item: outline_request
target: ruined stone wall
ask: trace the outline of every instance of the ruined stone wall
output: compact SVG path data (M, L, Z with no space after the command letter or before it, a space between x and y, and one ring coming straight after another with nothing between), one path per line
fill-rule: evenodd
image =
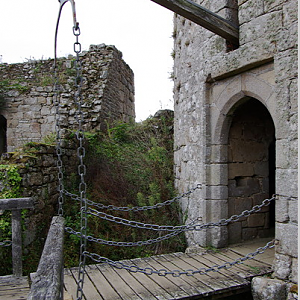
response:
M0 86L5 106L1 108L1 114L6 120L6 151L11 151L29 141L39 141L48 134L55 132L56 109L54 105L53 80L53 60L30 61L18 64L0 64ZM122 53L113 46L102 45L91 45L89 51L81 53L82 73L83 78L82 90L84 130L99 130L105 128L105 121L120 120L127 121L131 118L135 118L134 95L134 76L132 71L122 58ZM60 99L61 127L72 130L77 128L76 113L77 108L74 102L74 84L76 72L74 68L75 59L72 55L66 59L62 58L58 60L58 76L61 87Z
M34 201L34 210L28 210L25 227L26 231L24 235L25 240L23 241L25 248L38 238L46 238L47 233L52 217L58 213L58 173L56 148L54 145L35 143L29 143L17 152L7 153L1 157L1 164L16 164L18 167L18 171L22 179L21 185L22 197L31 197ZM75 140L64 141L63 157L62 155L65 188L69 189L72 176L77 172L78 159L76 153L77 144ZM38 252L42 249L36 249Z
M174 67L175 135L175 165L176 185L180 192L195 186L199 183L203 184L203 189L182 202L183 213L188 216L187 222L200 217L203 223L218 221L223 218L228 218L232 212L238 213L249 207L249 203L242 197L244 204L235 200L234 210L229 204L229 186L236 189L239 175L243 180L246 174L239 174L237 169L233 172L230 166L229 139L234 117L238 112L238 108L251 99L258 101L265 107L275 128L275 142L276 162L274 173L274 187L278 197L276 201L276 213L275 236L279 241L276 248L275 265L275 276L297 282L297 181L297 25L297 0L257 0L196 0L198 4L228 19L238 13L240 45L235 51L224 39L177 15L174 19L174 43L175 63ZM187 234L189 245L213 246L217 247L226 246L230 235L227 226ZM268 172L264 181L269 183L271 171L267 167L260 172ZM251 229L251 220L246 219L243 225ZM261 236L257 230L247 238L253 238ZM237 240L243 241L246 237L239 231ZM247 164L244 160L238 163ZM256 170L251 176L257 175ZM237 232L232 230L231 235ZM266 157L265 162L270 159ZM270 210L265 212L271 214Z

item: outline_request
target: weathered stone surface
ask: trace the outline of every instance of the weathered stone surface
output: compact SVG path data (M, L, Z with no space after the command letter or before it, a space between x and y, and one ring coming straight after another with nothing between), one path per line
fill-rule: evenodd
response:
M29 141L39 142L47 135L55 131L55 121L56 109L54 95L52 74L53 70L53 59L41 61L34 61L9 65L0 63L0 80L8 80L10 86L5 96L8 102L7 108L0 113L7 119L7 150L11 151ZM82 88L83 110L84 122L83 126L85 130L97 130L105 128L105 121L119 120L128 121L135 117L134 98L134 77L132 71L122 58L122 53L113 46L102 45L91 45L90 50L81 54L83 83ZM58 63L61 67L59 74L61 87L60 106L60 123L63 128L72 129L77 129L79 123L73 118L77 107L74 101L75 92L73 83L76 72L74 68L74 56L66 59L59 59ZM14 88L15 81L19 82L21 77L23 86L28 88L17 92L19 85Z
M285 300L286 298L286 284L282 281L277 280L273 279L258 277L254 277L252 280L251 284L253 299L256 300L265 300L269 299L276 300Z
M275 256L275 260L274 275L279 279L286 280L290 276L291 266L292 260L290 256L280 254L276 253Z
M278 223L276 225L276 238L280 241L278 246L277 247L276 252L283 254L289 255L295 258L298 256L298 228L296 224L292 224Z
M279 240L277 254L292 260L297 258L297 204L298 128L297 45L297 0L238 0L233 3L238 7L240 44L238 48L232 51L226 47L226 42L193 23L187 25L182 17L174 16L174 25L176 33L174 44L175 56L174 62L175 148L176 185L181 191L188 183L200 180L205 185L228 187L228 214L234 214L239 210L257 204L274 193L279 193L276 202L276 236ZM228 225L228 238L230 243L241 241L242 235L250 237L257 231L259 236L266 236L273 231L270 224L272 210L267 207L261 210L261 220L256 216ZM258 113L257 109L249 121L249 114L247 109L238 126L232 126L239 107L253 97L267 109L269 123L264 123L265 117L255 117ZM205 219L213 204L213 198L218 198L222 194L220 189L209 187L203 197L208 200L204 209L197 204L203 199L191 196L189 206L194 211L188 211L189 216L195 214L195 209ZM196 2L230 19L225 7L225 1L213 0L200 0ZM189 235L188 243L206 243L210 236L210 231ZM273 133L269 136L260 135L264 130L268 131L272 122L274 126ZM293 267L292 263L286 265L286 273L278 276L286 277ZM270 136L276 137L275 149L270 147ZM193 152L193 156L186 155L191 148L199 150ZM189 133L198 133L194 139L189 138ZM222 237L217 234L212 237L221 241ZM187 167L195 167L194 172L187 171ZM248 201L238 201L242 198L252 200ZM262 225L257 227L248 227L256 224ZM273 157L276 152L276 165ZM188 38L190 44L184 45ZM276 270L280 273L279 265ZM226 172L228 176L226 183Z

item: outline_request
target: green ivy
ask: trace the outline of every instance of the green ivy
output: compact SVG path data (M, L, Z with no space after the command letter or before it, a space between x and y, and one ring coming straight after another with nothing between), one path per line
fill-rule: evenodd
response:
M22 189L21 188L21 184L22 178L19 173L18 171L18 167L15 165L0 165L0 180L1 186L0 197L4 199L7 198L16 198L21 196Z

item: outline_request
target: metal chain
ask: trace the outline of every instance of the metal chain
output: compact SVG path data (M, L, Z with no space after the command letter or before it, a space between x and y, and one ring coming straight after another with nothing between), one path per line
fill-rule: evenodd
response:
M55 77L54 90L54 104L56 108L56 121L55 125L56 133L56 153L57 157L58 179L58 186L57 188L59 193L58 200L58 214L59 216L63 216L63 211L64 195L63 190L64 192L64 188L63 177L64 179L63 170L63 166L62 157L63 151L61 145L62 145L61 134L60 121L61 117L60 112L60 84L59 84L56 58L55 57L54 66Z
M197 190L202 188L202 184L198 184L197 186L182 194L173 198L174 199L163 201L165 202L158 203L152 206L144 206L124 207L119 207L112 205L105 205L101 203L94 202L88 199L85 199L85 200L89 206L93 206L98 208L99 209L104 209L118 211L126 212L131 211L143 211L147 210L156 209L169 205L170 205L176 201L178 201L185 197L189 196L191 194ZM65 190L64 191L65 195L70 197L74 200L80 201L80 197Z
M230 262L226 262L220 265L218 264L211 267L205 268L205 267L194 270L190 269L182 271L178 270L172 270L172 271L165 269L161 269L157 270L149 267L143 268L139 267L135 265L129 265L124 263L120 261L114 261L107 258L99 255L95 253L85 252L84 255L90 258L94 261L98 263L107 263L113 267L120 269L124 269L128 271L136 273L137 272L142 273L148 275L156 274L160 276L164 276L171 275L174 277L178 277L184 275L188 276L192 276L196 274L204 275L210 272L217 272L223 269L229 269L235 265L240 264L247 260L252 259L257 255L264 253L266 249L273 248L275 245L275 240L269 242L263 247L259 247L255 252L249 253L243 257L242 257Z
M86 197L87 184L85 183L86 167L84 163L85 152L84 143L83 121L82 102L82 66L81 61L79 55L81 52L81 45L79 42L80 29L78 25L73 27L73 33L76 39L74 46L74 51L76 54L76 59L75 63L76 71L75 86L76 88L74 100L77 107L77 111L76 118L78 122L78 129L76 135L79 145L77 149L77 154L79 161L78 170L78 174L80 178L79 189L79 193L81 210L81 214L80 247L80 254L79 269L78 278L77 295L77 299L82 299L83 293L83 288L85 272L85 264L86 256L83 254L86 250L87 243L87 239L83 238L87 235L87 202L85 201Z
M110 241L99 238L94 237L90 235L86 236L87 241L94 242L100 244L111 246L127 247L140 246L150 245L156 243L166 240L179 234L183 232L184 231L175 231L173 232L157 238L151 239L145 241L129 242L122 242ZM77 232L70 227L66 227L65 230L69 233L75 235L80 236L80 232Z
M203 224L195 224L197 219L193 220L193 224L174 226L169 226L153 224L149 224L130 220L118 217L101 212L91 208L87 208L87 213L105 220L131 227L135 228L152 230L157 231L198 231L209 228L227 225L229 223L238 221L241 217L246 217L252 214L260 211L262 207L267 206L275 199L275 195L270 199L264 199L260 205L255 205L251 210L247 210L243 211L240 215L234 215L227 219L222 219L218 222L211 222Z
M54 57L54 105L56 109L56 120L55 124L56 136L56 153L57 157L58 179L58 186L57 188L59 193L58 200L58 215L63 217L64 192L63 194L64 189L63 178L64 178L63 171L63 165L62 158L63 152L62 148L61 129L60 125L61 121L60 106L60 96L61 88L59 80L58 72L57 59L57 44L58 28L61 14L63 6L63 4L60 5L59 13L56 26L55 34Z
M3 240L5 241L0 242L0 247L8 247L12 245L12 241L8 240Z
M80 252L79 269L76 300L81 300L83 296L83 289L85 269L85 262L86 258L83 253L86 251L86 247L87 241L84 237L87 231L87 216L86 212L87 208L86 197L86 184L84 178L86 174L86 166L84 165L85 149L83 144L84 140L83 125L82 98L81 89L82 91L82 67L79 55L81 52L81 45L78 40L80 33L79 23L76 20L75 0L59 0L60 6L56 27L55 36L55 62L54 66L55 78L55 87L54 85L55 95L56 114L57 152L58 160L57 164L58 168L58 175L59 183L58 187L59 193L59 210L58 214L63 215L63 194L64 189L63 180L63 172L61 140L59 101L59 92L60 88L58 80L56 59L57 51L57 40L58 28L62 10L65 3L69 1L71 2L73 15L73 33L76 39L74 45L74 51L76 54L76 60L75 65L76 71L74 100L77 107L76 119L78 123L78 129L76 133L77 139L79 141L79 145L77 149L77 155L79 160L78 171L78 175L80 176L79 191L79 199L81 207L81 227L80 234L81 238L80 247Z
M157 225L147 224L136 222L131 221L104 214L106 215L104 219L107 220L112 221L133 227L144 228L142 229L162 230L171 231L171 233L161 236L157 238L151 239L145 241L129 242L118 242L110 240L105 240L100 238L96 238L90 235L83 237L89 241L110 246L120 246L129 247L138 246L149 245L163 241L180 234L185 231L192 230L196 227L198 231L203 229L226 225L230 222L235 222L238 220L235 215L226 220L221 220L220 222L212 223L208 223L200 225L194 225L197 221L197 219L191 222L185 226L161 226ZM261 205L254 206L251 210L247 210L241 213L238 217L248 216L252 213L258 212L263 206L269 205L273 198L271 199L265 199ZM82 234L69 227L65 229L68 233L79 236ZM113 218L113 219L106 218L107 215ZM144 226L138 227L140 223ZM131 222L130 226L128 223Z

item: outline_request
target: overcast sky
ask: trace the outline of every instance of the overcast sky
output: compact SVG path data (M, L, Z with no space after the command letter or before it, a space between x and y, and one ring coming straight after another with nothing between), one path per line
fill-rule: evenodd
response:
M161 108L173 109L173 103L172 94L173 84L170 79L173 63L171 55L173 47L173 41L171 37L173 30L173 13L149 0L76 0L76 10L81 32L79 39L82 45L82 50L88 50L90 44L100 44L115 45L123 54L123 58L132 69L135 75L135 92L137 121L143 120ZM12 63L24 61L28 59L54 58L54 34L59 6L58 0L12 0L6 1L2 0L0 19L1 36L0 43L0 52L2 62ZM59 29L58 50L58 57L73 54L74 37L72 31L73 21L70 1L64 5Z

